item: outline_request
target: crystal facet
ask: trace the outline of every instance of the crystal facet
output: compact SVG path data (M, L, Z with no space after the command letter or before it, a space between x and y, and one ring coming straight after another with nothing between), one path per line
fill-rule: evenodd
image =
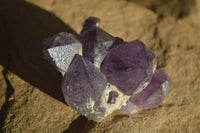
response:
M63 32L62 32L55 35L44 40L43 45L43 51L45 59L49 61L55 68L62 72L66 72L68 67L72 60L75 54L81 54L82 47L80 42L79 41L77 37L72 34Z
M114 111L125 114L132 114L138 111L138 110L152 108L160 105L169 92L171 87L172 82L168 74L165 70L156 69L156 56L144 43L139 40L130 41L129 43L118 37L114 37L99 27L100 19L95 17L89 17L84 23L79 38L69 33L62 32L55 35L44 40L43 45L43 52L45 59L51 63L55 68L63 74L62 89L65 100L68 104L70 106L88 118L98 122L102 120Z
M129 97L125 96L114 87L107 83L105 76L101 73L99 69L97 68L89 61L86 58L79 55L76 55L73 60L64 76L62 84L62 88L66 102L72 107L83 115L87 117L96 121L100 121L108 115L120 107L121 107L124 102L128 100Z
M128 102L121 108L121 109L116 112L118 112L126 114L132 114L138 111L138 110L145 109L153 108L161 104L162 102L169 92L172 84L172 82L167 72L164 70L157 69L153 75L151 81L149 85L139 93L137 94L132 95Z
M101 65L101 69L104 75L105 74L106 76L108 81L112 84L117 86L124 94L128 95L132 95L134 91L137 89L141 91L143 89L138 89L140 88L145 88L151 80L151 77L154 71L156 66L156 62L155 61L156 57L155 54L140 41L139 40L135 40L135 41L130 42L119 45L111 49Z
M114 46L122 42L123 42L123 40L117 37L114 37L109 34L103 30L98 27L100 20L93 18L94 19L93 21L91 20L92 18L90 18L86 20L84 24L83 29L80 35L80 40L83 46L83 56L87 58L90 61L95 64L95 66L99 67L102 62L104 58L107 54L109 49Z

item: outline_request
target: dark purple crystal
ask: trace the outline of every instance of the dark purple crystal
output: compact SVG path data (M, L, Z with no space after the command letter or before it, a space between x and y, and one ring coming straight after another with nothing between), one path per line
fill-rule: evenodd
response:
M131 114L137 112L138 110L145 109L153 108L161 104L169 92L171 87L172 82L168 74L165 70L161 70L157 69L154 74L153 73L152 79L149 85L139 93L137 94L133 94L127 103L123 106L122 107L118 112L127 114Z
M117 37L114 37L109 34L97 26L100 22L100 20L96 18L88 18L85 22L83 28L83 29L80 35L80 40L83 46L83 56L87 58L90 61L95 64L95 66L99 67L102 62L104 58L107 54L109 49L115 45L116 45L120 43L124 41L123 40Z
M101 71L102 71L104 75L106 75L108 81L112 84L117 86L124 94L128 95L132 95L134 91L138 88L142 88L147 87L143 85L147 84L148 86L148 83L151 79L151 77L154 71L156 66L156 62L155 61L156 57L155 54L140 41L139 40L135 40L135 41L130 42L119 45L111 49L101 65Z
M99 27L100 23L100 19L95 17L88 17L83 24L83 28L81 32L82 34L84 31L88 31L87 30L92 28L95 27Z

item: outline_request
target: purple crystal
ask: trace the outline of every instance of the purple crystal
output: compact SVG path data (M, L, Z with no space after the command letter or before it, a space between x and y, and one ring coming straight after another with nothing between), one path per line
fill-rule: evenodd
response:
M161 104L162 102L169 92L172 84L172 82L169 76L165 70L156 70L152 77L152 79L149 85L139 93L137 94L133 94L129 100L126 104L123 105L121 109L116 112L118 112L126 114L132 114L138 111L138 110L145 109L153 108Z
M123 94L115 91L119 91L116 88L108 84L105 77L100 71L99 69L95 67L92 63L82 56L76 55L73 60L64 76L62 84L62 88L66 102L72 107L83 115L87 117L96 121L100 121L115 110L122 106L123 102L127 101L129 97L123 96ZM112 100L110 99L112 98L108 97L108 93L112 93L115 92L115 94L111 94L113 99L114 97L115 99L116 100ZM106 101L111 101L112 103L111 105L109 102Z
M114 37L109 34L103 30L96 26L98 26L100 22L100 20L96 18L91 17L93 18L88 18L85 22L83 26L83 29L80 35L80 40L83 46L83 56L87 58L90 61L95 64L95 66L99 67L102 62L104 58L107 54L109 49L115 45L116 45L120 43L124 41L123 40L117 37Z
M44 40L43 47L44 58L51 63L58 71L62 72L64 76L62 82L62 89L65 99L69 106L70 106L88 118L98 122L105 118L108 115L115 111L125 114L131 114L138 111L138 110L152 108L160 105L169 92L172 82L169 76L165 70L156 70L156 55L140 41L136 40L131 42L124 42L122 38L112 36L100 28L99 29L100 18L90 17L84 22L79 38L69 33L62 32L55 35Z
M43 43L43 52L45 59L49 61L57 70L62 72L66 72L68 67L72 60L75 54L80 54L82 49L81 43L79 41L77 37L72 34L63 32L62 32L50 37L45 39Z
M156 65L155 58L156 60L156 58L155 54L140 41L139 40L135 40L135 41L130 42L119 45L111 49L101 65L101 69L104 75L105 74L106 76L108 81L112 84L117 86L124 94L128 95L132 95L134 91L138 88L137 92L138 91L140 91L147 86L155 69Z

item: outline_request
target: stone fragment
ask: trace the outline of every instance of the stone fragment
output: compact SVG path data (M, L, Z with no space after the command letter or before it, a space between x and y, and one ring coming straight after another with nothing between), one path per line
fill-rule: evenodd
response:
M75 54L81 54L82 47L81 44L76 36L72 34L64 32L62 32L50 37L45 39L43 43L43 52L45 59L51 63L58 71L62 72L66 72L68 67L72 60Z
M172 82L167 72L164 70L157 69L154 74L153 73L152 79L149 85L139 93L137 94L133 94L126 104L123 105L120 110L116 111L125 114L132 114L138 111L138 110L145 109L153 108L161 104L169 92L172 84Z
M152 74L154 73L156 66L156 55L140 41L136 40L131 42L126 42L111 49L101 65L101 70L104 75L106 75L108 82L109 82L113 85L117 86L119 90L121 90L124 94L128 95L132 95L134 92L138 93L148 85L151 79Z
M105 76L101 73L99 69L97 68L89 61L86 58L79 55L76 55L73 60L64 76L62 84L62 89L66 102L73 108L79 112L83 115L95 121L100 121L115 110L120 108L124 102L126 102L130 97L123 95L119 90L118 92L117 88L107 83ZM108 97L111 95L112 98Z

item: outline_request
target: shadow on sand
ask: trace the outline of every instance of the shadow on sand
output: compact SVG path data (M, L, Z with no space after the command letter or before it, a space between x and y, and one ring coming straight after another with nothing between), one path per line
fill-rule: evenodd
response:
M64 31L69 32L76 34L73 30L54 15L40 8L33 5L22 0L1 0L0 5L0 34L1 38L0 41L0 64L4 66L4 68L14 73L27 82L34 86L38 88L52 97L64 103L64 99L61 90L61 75L53 68L50 65L47 61L43 59L42 48L42 42L44 38L52 35L56 33Z
M39 88L40 90L54 98L64 103L65 103L61 89L61 74L54 69L43 57L42 50L42 42L44 38L54 35L56 33L64 31L72 33L77 35L69 26L64 23L57 17L53 14L42 9L32 4L28 3L23 0L0 0L0 38L0 63L6 71L10 71L14 73L21 78L35 87ZM68 129L63 132L78 132L82 130L85 126L89 124L86 128L92 128L95 123L90 121L83 116L79 116L76 120L72 122ZM3 106L1 110L1 116L4 116L2 122L4 122L5 118L6 118L9 106L13 103L6 102ZM6 99L9 99L9 97L14 91L12 87L7 87ZM4 123L0 123L2 128Z

